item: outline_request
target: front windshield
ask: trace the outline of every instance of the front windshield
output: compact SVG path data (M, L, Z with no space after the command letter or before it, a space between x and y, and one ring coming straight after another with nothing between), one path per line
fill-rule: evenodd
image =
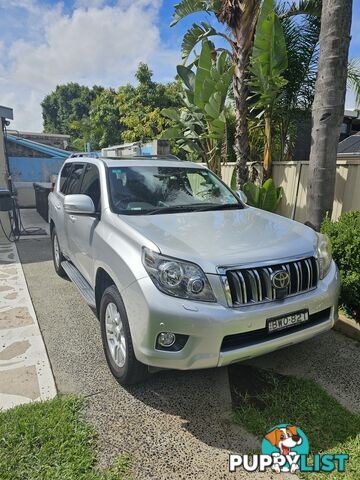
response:
M209 170L202 168L139 166L135 167L114 167L108 168L110 199L113 211L120 214L134 215L139 214L152 214L171 213L179 211L192 211L212 209L242 208L242 205L234 194Z

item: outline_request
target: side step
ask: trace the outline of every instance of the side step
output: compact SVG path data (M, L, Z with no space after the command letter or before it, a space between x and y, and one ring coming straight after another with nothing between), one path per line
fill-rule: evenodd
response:
M71 263L67 261L62 261L61 265L64 270L69 278L75 285L84 299L90 307L95 308L96 306L95 295L94 291L86 280L76 267Z

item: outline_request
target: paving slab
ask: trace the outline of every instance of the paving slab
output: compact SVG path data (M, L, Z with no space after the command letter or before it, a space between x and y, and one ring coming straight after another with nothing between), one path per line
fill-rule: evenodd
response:
M47 354L27 287L15 244L0 244L0 409L4 410L21 404L53 398L56 394L55 384Z

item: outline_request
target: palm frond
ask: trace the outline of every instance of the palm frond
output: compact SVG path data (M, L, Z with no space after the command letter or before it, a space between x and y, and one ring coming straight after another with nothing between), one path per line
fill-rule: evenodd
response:
M321 17L322 4L322 0L301 0L298 2L293 1L288 8L284 8L282 14L282 18L289 17L299 15L309 15L314 16Z
M285 76L288 82L285 88L285 94L284 99L289 108L299 108L307 110L312 103L316 77L319 47L320 21L319 17L305 16L300 21L290 17L282 17L282 24L287 47L289 63Z
M355 94L356 108L360 108L360 58L353 58L349 61L348 68L348 78L347 76L348 84L348 88L353 90Z
M181 20L187 16L199 12L204 11L208 12L211 11L212 3L208 0L183 0L176 4L175 3L174 9L173 20L169 26L174 26Z
M219 34L213 27L205 22L201 22L201 25L197 24L193 24L191 28L188 30L184 36L181 48L182 50L182 59L184 63L188 58L191 53L197 44L203 40L211 36L215 36Z

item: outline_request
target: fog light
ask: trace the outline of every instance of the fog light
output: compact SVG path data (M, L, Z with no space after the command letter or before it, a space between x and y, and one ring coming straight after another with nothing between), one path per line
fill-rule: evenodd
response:
M197 294L201 293L204 288L205 285L203 279L200 277L193 277L189 279L187 287L189 292L196 294Z
M168 348L174 345L176 338L175 334L174 334L170 332L163 332L159 334L158 339L158 343L160 346Z

